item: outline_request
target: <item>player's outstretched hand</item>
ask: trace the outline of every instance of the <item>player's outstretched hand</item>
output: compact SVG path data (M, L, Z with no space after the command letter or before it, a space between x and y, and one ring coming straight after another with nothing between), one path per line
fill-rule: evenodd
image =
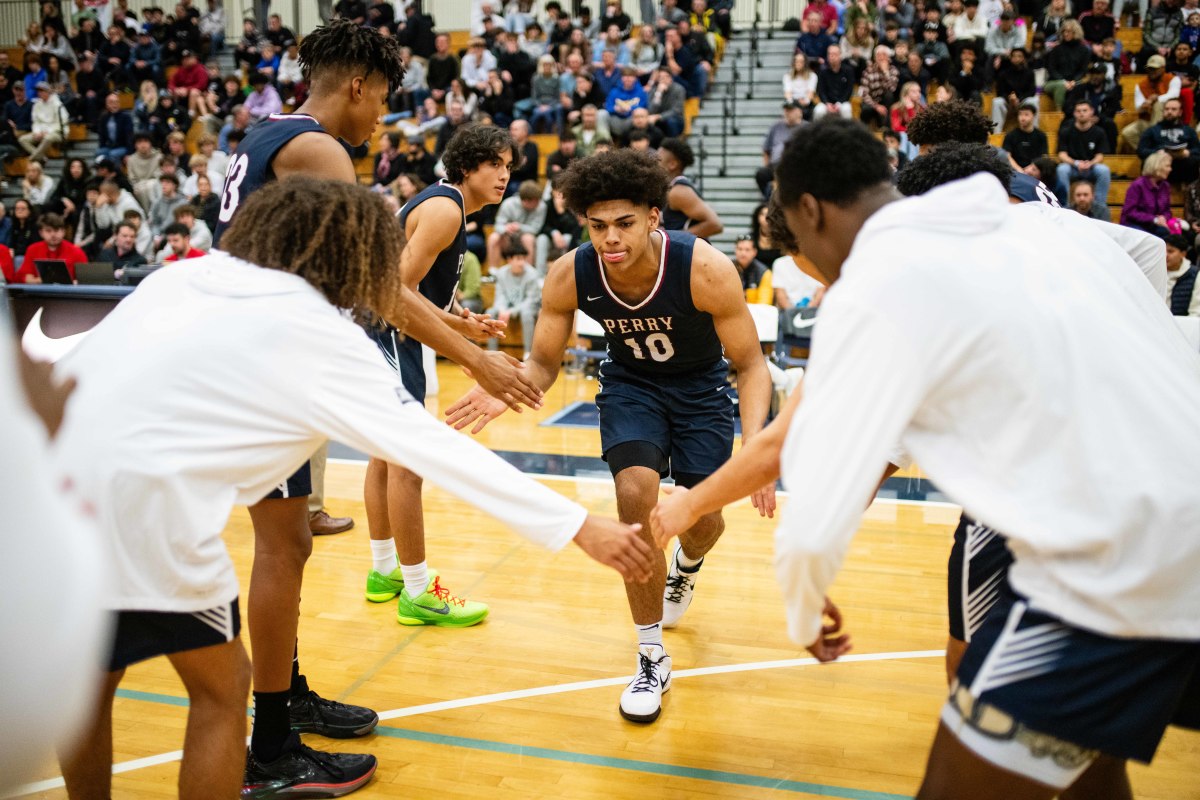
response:
M485 314L478 314L464 308L462 312L463 323L461 327L461 332L470 339L479 342L484 342L491 338L504 338L507 323L493 318Z
M652 536L659 547L665 548L672 538L688 530L698 521L699 517L692 508L688 489L678 486L663 486L662 490L664 495L653 510L650 519Z
M753 493L751 497L752 503L754 508L759 511L761 517L773 518L777 507L776 498L776 490L775 483L773 482Z
M446 410L447 423L457 430L461 430L474 422L475 424L470 433L477 434L493 419L499 416L508 408L505 403L490 395L480 387L476 386ZM515 409L520 412L520 406Z
M646 583L653 575L653 559L662 557L640 536L641 524L630 525L589 514L573 541L593 559L618 571L627 582Z
M485 391L503 402L509 407L520 412L522 403L536 409L541 407L543 392L529 378L522 363L511 356L497 350L483 352L476 367L467 371Z
M852 645L850 636L842 631L843 622L841 612L830 599L826 596L823 614L830 621L823 625L819 638L806 648L818 661L823 662L833 661L851 650Z

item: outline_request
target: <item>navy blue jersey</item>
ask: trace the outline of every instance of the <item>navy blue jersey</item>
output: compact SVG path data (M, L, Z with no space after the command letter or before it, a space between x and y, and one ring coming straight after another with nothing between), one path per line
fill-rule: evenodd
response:
M604 327L609 360L633 372L672 375L707 371L723 361L723 351L710 314L696 310L690 284L695 236L681 231L658 231L664 238L658 278L648 297L635 305L627 304L610 291L599 256L590 242L580 246L574 255L578 308Z
M671 209L669 206L663 209L662 218L662 227L668 230L685 230L693 221L682 212ZM702 197L699 191L689 179L683 176L678 176L671 181L670 186L682 185L693 190L698 196Z
M439 182L428 187L413 197L400 211L399 218L402 229L406 226L408 215L425 200L434 197L449 197L455 201L463 214L457 235L453 242L438 254L433 264L419 284L419 291L436 306L449 311L454 299L466 252L466 222L464 200L461 191L443 182Z
M312 116L296 114L272 114L265 120L252 128L238 146L236 153L228 165L221 197L217 227L213 234L213 246L217 247L222 234L230 224L243 198L275 179L272 163L279 151L295 137L305 133L316 132L325 133L325 129Z

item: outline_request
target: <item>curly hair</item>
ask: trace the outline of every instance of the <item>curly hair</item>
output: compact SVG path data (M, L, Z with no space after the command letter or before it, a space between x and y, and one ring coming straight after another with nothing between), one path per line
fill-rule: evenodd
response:
M614 200L623 200L648 208L664 208L670 180L658 159L649 153L624 148L596 154L573 161L561 175L560 188L567 206L576 214L586 215L587 209L596 204Z
M357 25L348 20L335 20L326 25L318 27L304 38L298 49L298 57L304 79L308 83L321 80L328 73L344 70L362 70L365 78L378 71L387 79L390 93L398 88L406 72L400 58L400 46L395 38L380 35L376 29Z
M520 166L521 154L508 131L493 125L477 124L467 124L457 129L450 139L443 154L443 162L448 182L454 184L461 184L469 173L474 171L482 164L498 157L507 150L512 154L512 169L516 169Z
M841 205L851 204L864 191L880 184L891 182L891 171L886 147L862 123L837 117L827 117L818 122L802 126L791 136L775 169L776 191L780 203L786 207L796 204L802 195L809 194L818 199Z
M923 194L941 185L979 173L989 173L999 179L1007 192L1010 188L1013 172L1011 167L1000 160L990 146L976 143L946 142L909 163L897 174L897 189L906 196L911 196Z
M695 160L695 156L693 150L687 142L681 138L672 137L664 140L660 144L659 149L671 153L680 164L681 169L686 170L694 164Z
M980 107L962 100L950 100L931 104L918 112L908 124L907 133L910 142L919 146L934 146L949 142L987 143L994 125L982 112Z
M402 326L401 302L402 284L398 266L403 244L403 234L380 195L356 184L298 176L291 176L269 184L249 195L239 208L232 224L221 237L221 248L233 256L265 268L285 271L302 277L336 307L376 313L398 327Z
M791 254L799 251L799 243L788 226L782 207L777 199L777 195L773 195L767 206L766 233L773 245L785 254Z

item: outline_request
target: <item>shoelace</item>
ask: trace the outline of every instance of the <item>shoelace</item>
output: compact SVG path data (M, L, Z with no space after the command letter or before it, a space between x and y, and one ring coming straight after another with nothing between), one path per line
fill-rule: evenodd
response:
M461 607L465 606L465 600L452 595L449 590L440 585L440 576L434 578L434 584L429 591L444 602L456 604Z
M639 671L631 689L632 693L652 692L656 687L660 685L660 681L655 669L657 663L653 662L644 654L639 654Z
M690 590L691 586L691 579L685 575L680 573L673 576L668 576L666 583L667 593L666 600L670 602L678 603L682 602L686 592Z

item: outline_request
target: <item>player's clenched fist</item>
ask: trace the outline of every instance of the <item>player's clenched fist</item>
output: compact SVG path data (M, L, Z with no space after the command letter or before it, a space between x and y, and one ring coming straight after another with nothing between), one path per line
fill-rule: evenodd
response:
M694 511L691 504L688 489L678 486L663 486L663 495L652 512L650 520L652 534L656 543L664 549L671 539L690 529L698 521L701 516Z
M630 525L589 514L582 527L574 538L575 543L595 560L618 571L627 582L645 583L652 577L654 558L662 556L640 537L641 524Z

